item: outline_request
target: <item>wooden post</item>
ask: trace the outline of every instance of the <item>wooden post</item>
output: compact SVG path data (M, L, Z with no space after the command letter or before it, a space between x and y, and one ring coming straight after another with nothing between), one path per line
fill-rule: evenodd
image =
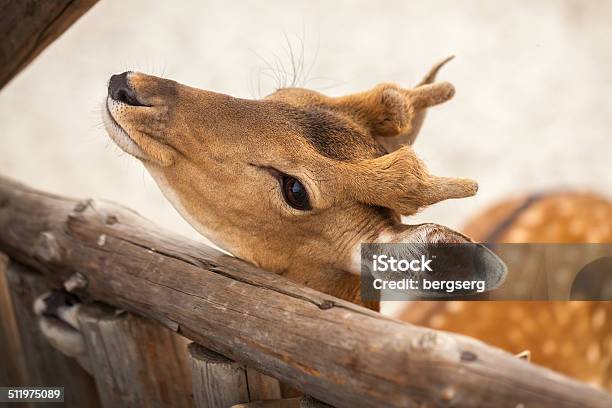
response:
M247 384L245 367L240 364L232 361L218 354L204 348L192 342L188 348L191 359L193 388L194 399L198 408L218 408L229 407L238 403L242 403L249 402L248 388Z
M0 39L0 89L26 66L43 50L66 30L83 14L95 4L97 0L41 0L33 1L11 0L0 0L0 31L2 35Z
M194 397L197 408L217 408L228 407L241 403L246 403L252 401L268 400L280 398L280 386L278 381L251 368L246 367L195 343L191 343L188 348L191 359Z
M279 381L274 378L264 374L251 367L247 367L246 371L250 401L272 400L281 398L281 387Z
M75 360L65 356L51 346L45 339L40 331L36 317L33 312L32 307L35 298L48 289L44 279L39 275L18 264L10 262L8 269L4 275L6 288L10 294L11 304L14 315L14 322L2 327L11 327L12 333L7 334L20 343L20 350L16 349L12 364L23 365L16 370L23 372L10 385L33 386L59 386L64 387L65 395L65 406L78 407L99 407L96 388L93 380L90 375L81 368Z
M103 406L108 408L121 407L193 407L189 366L187 361L186 340L162 326L141 317L124 312L118 315L114 309L96 304L81 306L78 317L81 330L84 336L92 372L99 390Z
M16 323L12 302L12 297L8 287L7 276L9 261L8 257L0 252L0 362L0 386L22 385L26 384L26 375L27 375L23 353L19 339L17 321Z

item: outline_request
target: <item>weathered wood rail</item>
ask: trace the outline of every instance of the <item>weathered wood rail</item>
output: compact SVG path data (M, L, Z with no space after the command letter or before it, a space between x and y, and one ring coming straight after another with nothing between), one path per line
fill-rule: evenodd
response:
M98 0L0 0L0 89L41 53L45 48L62 34L66 30L81 16L95 4Z
M412 326L296 284L205 246L160 229L134 212L109 202L88 200L78 201L34 190L9 180L0 178L0 250L16 261L43 273L49 281L59 285L75 273L81 273L87 281L86 295L154 320L175 332L225 357L289 384L318 399L338 407L472 406L487 407L521 406L612 407L611 395L519 359L471 338Z

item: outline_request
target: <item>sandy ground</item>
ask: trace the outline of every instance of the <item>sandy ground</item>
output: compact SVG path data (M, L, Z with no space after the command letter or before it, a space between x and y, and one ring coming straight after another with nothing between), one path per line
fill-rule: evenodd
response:
M415 147L434 172L442 175L465 176L479 180L480 190L476 198L440 203L415 218L457 226L488 204L512 193L565 186L596 190L610 195L612 188L611 141L612 105L608 100L612 92L612 2L555 1L427 1L243 1L112 1L100 2L0 93L0 173L46 190L72 196L108 198L132 207L163 225L193 237L197 236L167 203L140 164L121 153L109 141L101 127L99 111L109 75L129 69L163 75L194 86L245 97L264 95L276 87L270 67L279 61L289 68L287 39L298 56L304 54L305 65L312 68L304 85L335 95L364 90L379 82L394 81L408 86L416 83L434 61L453 53L458 56L440 76L454 83L458 91L453 102L432 110Z

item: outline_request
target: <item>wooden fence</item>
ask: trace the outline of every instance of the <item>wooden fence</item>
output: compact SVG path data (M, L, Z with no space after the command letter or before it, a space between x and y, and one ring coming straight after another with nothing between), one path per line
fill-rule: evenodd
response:
M510 407L607 407L612 406L612 396L467 337L412 326L296 284L205 246L165 231L130 210L109 202L89 200L79 201L37 191L6 179L0 179L0 251L6 253L0 299L1 313L0 347L7 369L0 381L16 386L14 378L27 385L64 385L70 406L168 406L227 407L236 404L251 406L279 406L282 397L287 407L319 403L312 398L289 398L296 390L337 407L471 406ZM71 360L54 351L40 336L31 308L33 298L51 286L58 286L77 273L85 287L81 295L129 311L122 314L100 304L87 302L79 317L91 362L94 381Z

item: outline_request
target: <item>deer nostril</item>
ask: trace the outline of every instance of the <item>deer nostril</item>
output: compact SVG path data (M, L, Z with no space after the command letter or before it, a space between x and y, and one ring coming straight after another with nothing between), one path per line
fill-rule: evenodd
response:
M124 72L124 73L111 76L108 87L108 93L110 97L114 100L133 106L145 106L139 102L136 93L130 85L128 80L128 76L129 72Z

